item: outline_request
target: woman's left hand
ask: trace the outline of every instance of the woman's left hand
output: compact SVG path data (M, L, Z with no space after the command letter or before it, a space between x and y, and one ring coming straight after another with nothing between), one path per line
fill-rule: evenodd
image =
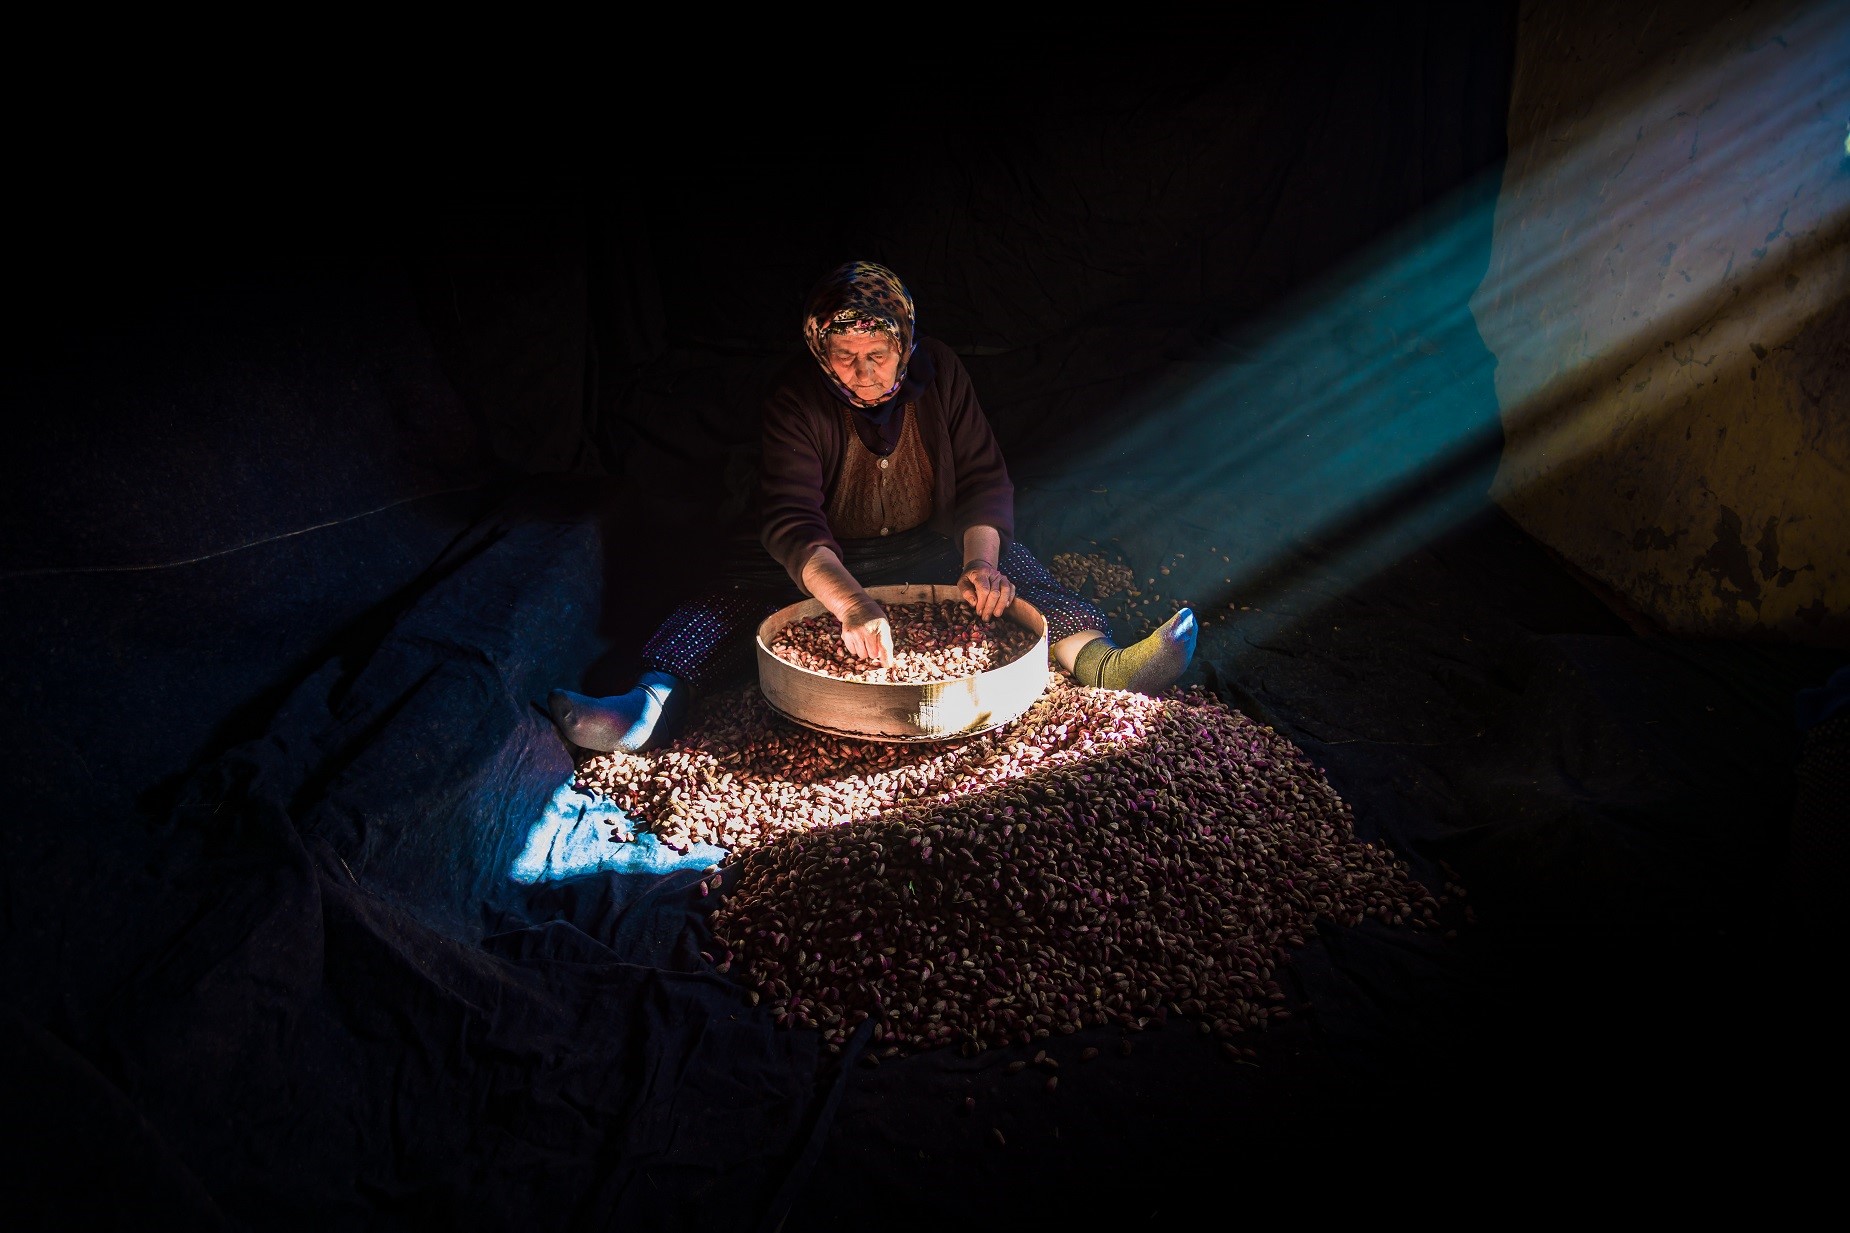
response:
M963 598L974 608L980 618L987 620L1002 616L1016 597L1016 589L1012 581L995 566L977 563L966 568L959 578L958 585Z

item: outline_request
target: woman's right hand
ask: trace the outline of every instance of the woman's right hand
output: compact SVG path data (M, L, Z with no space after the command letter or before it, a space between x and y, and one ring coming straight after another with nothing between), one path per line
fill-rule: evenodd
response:
M851 605L841 616L842 638L848 650L861 658L879 663L884 667L890 667L895 663L894 642L890 624L886 614L877 602L868 598Z

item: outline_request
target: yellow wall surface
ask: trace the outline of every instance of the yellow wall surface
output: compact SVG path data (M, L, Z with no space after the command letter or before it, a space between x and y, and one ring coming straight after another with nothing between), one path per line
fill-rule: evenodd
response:
M1676 632L1850 645L1850 144L1850 4L1694 2L1631 6L1575 0L1538 0L1522 8L1510 113L1511 152L1498 202L1489 272L1472 304L1481 334L1497 359L1496 387L1507 441L1492 494L1526 530L1658 625Z

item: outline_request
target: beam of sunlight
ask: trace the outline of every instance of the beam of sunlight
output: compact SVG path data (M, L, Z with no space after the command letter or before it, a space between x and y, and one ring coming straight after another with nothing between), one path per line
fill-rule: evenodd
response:
M1820 4L1744 37L1709 43L1710 60L1688 65L1671 91L1632 90L1602 101L1587 118L1556 114L1528 146L1513 153L1498 210L1497 259L1473 305L1498 360L1498 391L1511 431L1503 472L1517 478L1611 445L1606 416L1575 412L1600 381L1677 380L1693 358L1704 381L1711 363L1745 364L1753 341L1782 342L1844 295L1842 229L1850 210L1850 178L1837 155L1835 135L1850 109L1850 9ZM1691 335L1700 335L1701 356L1680 355Z
M1227 339L1214 358L1170 367L1172 375L1125 407L1120 429L1047 455L1048 507L1083 491L1112 494L1103 507L1119 520L1209 528L1242 555L1173 585L1203 599L1248 593L1298 544L1340 544L1359 568L1419 544L1482 505L1509 426L1520 445L1565 457L1610 442L1571 395L1725 313L1781 340L1844 295L1842 229L1850 213L1850 177L1839 156L1839 135L1850 110L1850 5L1816 5L1779 14L1783 21L1753 37L1695 40L1716 54L1678 66L1674 92L1617 83L1579 116L1542 116L1535 145L1512 152L1509 169L1463 187L1318 284ZM1541 191L1560 202L1563 184L1584 186L1549 221L1555 231L1504 243ZM1627 146L1655 151L1673 138L1689 148L1678 167L1624 179ZM1616 298L1645 277L1664 280L1655 319L1606 312ZM1810 293L1790 294L1794 278L1810 271ZM1745 323L1729 346L1748 356ZM1616 323L1592 330L1585 319L1597 313ZM1485 273L1498 230L1497 266Z

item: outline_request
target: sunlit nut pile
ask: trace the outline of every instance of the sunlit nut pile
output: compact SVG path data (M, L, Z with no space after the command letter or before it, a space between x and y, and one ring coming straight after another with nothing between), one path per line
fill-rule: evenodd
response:
M1113 1023L1134 1030L1179 1014L1224 1037L1288 1015L1275 969L1321 918L1352 925L1369 916L1394 924L1435 925L1444 900L1427 893L1388 852L1355 840L1350 810L1300 750L1276 733L1198 692L1161 698L1076 687L1057 675L1047 694L1012 724L964 741L923 746L847 741L781 723L749 694L710 705L680 742L660 755L610 755L584 764L579 786L608 795L642 824L680 845L697 838L730 848L737 878L712 918L720 964L785 1026L817 1028L833 1049L864 1019L887 1048L959 1045L967 1052Z
M957 798L979 794L1039 767L1074 765L1108 750L1103 698L1091 699L1055 672L1046 693L1013 722L970 738L915 744L857 740L812 731L784 720L753 686L702 698L680 737L664 749L643 754L610 753L592 757L579 766L575 783L581 790L610 800L638 827L679 852L698 842L726 848L735 855L772 839L825 826L875 818L908 804L950 805ZM1123 706L1151 701L1122 694Z
M1112 562L1095 553L1058 553L1052 558L1050 569L1056 580L1074 593L1083 593L1088 581L1092 584L1093 598L1102 600L1130 590L1136 578L1128 565Z
M888 668L852 654L843 642L841 624L827 613L791 623L768 644L772 653L798 667L848 681L888 683L926 683L959 679L1006 665L1035 645L1039 635L1006 618L985 622L970 604L960 599L889 604L885 606L894 641L895 664Z

